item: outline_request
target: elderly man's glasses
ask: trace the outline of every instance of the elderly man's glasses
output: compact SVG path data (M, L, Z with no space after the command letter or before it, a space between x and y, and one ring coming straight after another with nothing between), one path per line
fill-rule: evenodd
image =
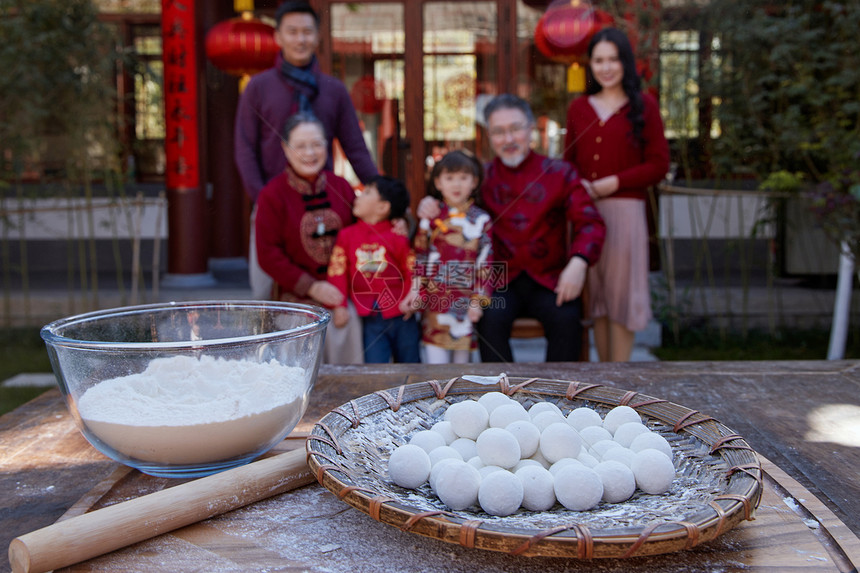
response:
M530 124L524 123L518 123L505 128L499 127L491 128L488 132L490 137L494 139L502 139L509 135L513 137L516 137L521 135L530 129Z

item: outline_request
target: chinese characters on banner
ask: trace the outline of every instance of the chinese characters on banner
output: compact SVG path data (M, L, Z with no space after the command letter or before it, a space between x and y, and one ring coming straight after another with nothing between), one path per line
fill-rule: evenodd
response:
M168 189L193 189L199 187L199 161L197 95L197 63L195 53L195 13L194 0L162 0L162 24L166 129L165 143L166 165L166 185Z

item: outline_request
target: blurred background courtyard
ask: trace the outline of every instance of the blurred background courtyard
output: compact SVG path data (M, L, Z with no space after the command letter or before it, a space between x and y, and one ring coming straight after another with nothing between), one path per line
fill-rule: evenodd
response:
M858 251L860 224L860 3L817 0L596 0L592 2L532 0L349 2L311 0L322 17L320 65L348 87L379 170L407 181L415 204L423 195L428 160L447 150L462 148L490 157L479 109L490 95L513 91L531 102L539 119L533 146L544 154L561 156L566 105L584 90L584 45L557 38L562 25L580 24L591 30L612 23L633 38L645 87L658 97L672 154L672 171L650 198L653 324L638 342L641 359L678 360L824 359L828 354L842 244L852 259ZM250 298L246 263L249 207L232 162L232 126L243 77L270 66L270 53L215 53L207 47L210 37L238 46L236 22L253 21L264 37L278 0L189 2L195 50L185 56L196 91L194 152L197 181L188 201L168 186L170 85L164 82L177 57L165 51L163 3L151 0L0 0L0 220L0 382L22 374L51 371L37 330L51 320L96 309L167 300ZM860 302L855 292L841 312L849 325L844 357L860 357ZM5 410L41 391L24 382L0 388L0 408ZM517 361L540 360L541 338L518 340ZM347 162L337 156L336 171L356 182ZM856 273L849 271L848 289L853 292Z

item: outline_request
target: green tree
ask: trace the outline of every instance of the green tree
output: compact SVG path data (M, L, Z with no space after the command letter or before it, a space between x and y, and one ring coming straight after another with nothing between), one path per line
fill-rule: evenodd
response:
M115 80L116 44L110 30L97 17L97 11L91 0L0 0L0 70L0 146L2 150L2 180L16 181L27 171L32 172L50 153L49 145L56 144L67 176L79 181L89 180L94 167L113 168L117 157L116 101Z
M813 0L744 0L713 0L704 12L710 27L719 35L723 53L719 68L710 70L711 89L720 102L715 111L723 133L713 144L712 155L717 171L723 175L751 174L761 180L778 170L804 174L804 179L812 183L827 180L850 164L860 148L860 56L857 33L860 28L860 3Z
M21 208L13 217L6 214L6 197L14 195L20 208L28 198L38 194L92 200L92 180L119 171L119 149L117 124L116 63L122 54L110 28L98 19L98 12L91 0L0 0L0 134L0 253L5 305L9 316L11 276L13 272L20 276L22 291L29 293L27 240L18 241L20 264L13 267L7 230L16 225L24 234L26 216ZM69 288L74 277L74 259L78 262L82 286L97 296L95 240L89 238L87 244L68 245L69 269ZM86 214L86 223L92 232L94 221L90 209ZM25 303L25 314L29 312L29 303ZM87 288L87 266L90 277ZM49 180L57 185L45 185Z

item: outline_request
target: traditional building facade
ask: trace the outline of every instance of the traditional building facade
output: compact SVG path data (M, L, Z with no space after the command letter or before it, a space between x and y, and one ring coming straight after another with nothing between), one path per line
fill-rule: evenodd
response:
M318 54L322 69L342 80L351 94L370 150L381 171L405 180L416 203L424 194L426 172L436 158L449 149L466 148L487 159L490 150L482 127L482 107L493 94L513 92L532 102L538 122L535 144L540 151L556 157L562 154L564 119L568 103L584 89L584 60L563 43L546 44L560 29L544 17L553 9L567 9L565 25L596 26L614 23L627 29L637 46L643 75L653 91L696 81L700 52L700 31L684 29L684 11L657 0L583 1L552 2L545 0L367 0L359 3L336 0L309 0L321 17L321 43ZM242 258L247 252L249 202L244 195L233 162L233 127L241 80L207 58L206 36L218 24L251 10L256 19L271 23L278 0L250 2L177 0L147 1L101 0L99 4L103 20L115 26L124 43L134 49L140 63L135 70L120 70L117 77L123 141L137 181L165 183L169 202L168 277L205 278L210 259ZM679 104L692 113L679 131L676 121L663 117L676 136L689 136L700 119L697 104L686 99ZM334 169L358 185L348 163L338 154ZM673 71L669 78L659 74L662 67ZM636 27L641 21L651 21L651 28Z

